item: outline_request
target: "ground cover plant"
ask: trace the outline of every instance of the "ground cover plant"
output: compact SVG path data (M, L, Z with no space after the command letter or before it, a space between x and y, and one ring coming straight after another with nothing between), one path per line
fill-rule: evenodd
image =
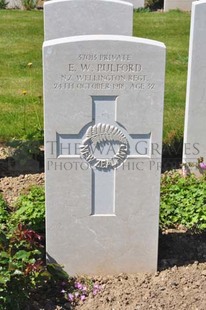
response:
M0 107L1 111L0 118L1 127L0 136L1 142L13 138L21 138L30 133L43 126L42 82L42 62L41 49L43 41L43 13L40 11L22 11L0 10L0 64L1 68L0 77L1 81L0 86ZM134 12L134 36L157 40L164 42L167 48L166 82L165 91L164 135L164 140L169 143L175 139L181 139L183 135L183 130L185 99L189 38L190 14L178 11L172 11L167 13L157 12Z
M1 195L0 198L0 310L26 309L27 305L40 300L43 304L47 300L51 299L56 303L60 305L67 303L74 307L85 300L90 295L96 295L104 289L96 280L88 279L84 277L71 277L65 273L62 267L55 264L51 264L46 267L45 260L45 203L44 188L35 186L31 188L27 194L21 195L13 207L8 207ZM206 230L206 176L198 179L192 175L183 178L178 171L167 172L162 175L161 188L160 223L160 229L165 230L172 228L178 229L180 225L191 234L205 232Z
M206 178L204 174L201 178L197 178L193 175L183 178L178 171L171 171L166 173L162 175L161 192L160 217L160 227L164 229L172 228L176 228L180 225L194 232L204 231L206 228Z
M17 226L19 222L20 223L23 222L26 226L35 231L41 234L45 232L45 201L44 188L42 187L33 187L31 191L26 195L21 195L18 200L16 204L17 208L16 206L15 212L11 213L10 221Z
M51 299L61 305L66 302L75 307L79 302L83 302L90 294L96 295L102 289L97 282L81 278L73 278L66 274L60 265L45 265L45 232L44 189L40 187L35 187L27 194L20 197L14 208L8 207L4 200L0 196L0 310L26 309L29 302ZM0 106L1 110L0 119L1 124L0 139L5 142L12 138L29 140L36 139L35 134L41 132L40 138L42 138L43 114L42 97L42 72L41 47L43 40L43 16L41 11L0 11L0 67ZM184 106L185 100L188 46L190 14L177 11L167 13L157 12L152 13L146 11L134 13L134 35L164 42L167 47L166 88L165 99L164 141L167 145L178 144L183 134ZM182 178L178 172L172 171L164 174L162 178L161 193L160 224L161 231L173 228L177 229L180 225L192 233L206 231L206 178L196 179L193 175ZM32 145L14 141L12 146L16 146L16 158L22 158L22 151L28 153L32 148L36 150L36 144Z
M44 216L44 204L38 203L42 201L41 196L44 201L44 195L41 191L41 188L33 188L29 194L29 195L20 197L16 210L9 208L0 196L0 309L22 309L32 292L38 285L41 281L41 275L40 271L42 271L45 253L43 249L44 239L42 235L32 229L33 222L37 222L41 216L41 228L42 227ZM37 198L37 192L38 194L38 201ZM25 212L27 216L25 218Z
M17 201L15 207L9 208L0 195L0 310L18 310L27 309L28 305L32 307L34 302L41 297L44 301L48 298L53 298L56 302L61 303L69 302L73 307L80 301L84 301L90 293L95 295L99 292L101 288L98 284L84 277L73 278L66 274L60 265L50 264L46 267L45 260L45 203L44 188L35 186L31 188L28 194L21 195Z

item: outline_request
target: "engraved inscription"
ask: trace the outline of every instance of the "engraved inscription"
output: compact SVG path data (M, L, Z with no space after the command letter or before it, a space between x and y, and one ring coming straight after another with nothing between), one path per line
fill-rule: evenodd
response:
M53 84L53 88L57 90L67 91L82 90L119 90L142 91L153 91L155 88L155 84L151 77L146 74L146 71L142 65L138 63L133 63L131 55L123 54L79 54L74 63L67 63L65 71L57 79Z
M113 169L118 167L126 160L128 152L128 142L125 136L120 129L112 125L99 123L99 124L92 126L88 128L86 133L85 138L80 146L81 156L89 163L91 167L94 167L98 169L106 169L111 168ZM91 146L93 143L96 149L101 148L101 144L107 144L111 142L111 147L114 151L114 144L119 144L119 147L112 158L96 158L93 153Z
M123 61L123 62L127 61L131 61L131 55L127 54L93 54L79 54L78 59L82 61L98 61L96 60L103 61Z

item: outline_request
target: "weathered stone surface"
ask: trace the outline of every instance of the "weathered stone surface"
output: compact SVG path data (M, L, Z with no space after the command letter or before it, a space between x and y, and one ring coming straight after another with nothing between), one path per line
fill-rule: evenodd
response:
M192 2L194 2L194 0L164 0L164 11L174 10L178 9L184 11L191 11Z
M131 3L117 0L53 0L44 3L44 26L45 40L49 40L59 38L80 35L106 34L121 35L132 35L133 19L133 7Z
M47 250L48 260L64 265L68 274L106 274L110 273L155 271L157 266L158 229L161 156L163 104L165 61L165 48L163 44L155 41L124 36L95 35L66 38L44 42L44 91L45 115L46 173L47 237Z
M23 5L21 0L8 0L7 3L8 1L7 8L12 9L23 9Z
M123 0L132 4L134 8L135 9L139 8L144 7L144 0Z
M206 141L205 137L206 127L206 89L205 85L206 77L206 15L206 1L198 1L193 3L191 20L190 41L189 55L187 89L186 102L185 123L184 142L183 159L183 163L190 163L197 164L198 158L203 157L204 163L206 159ZM192 168L195 173L203 172L201 170Z

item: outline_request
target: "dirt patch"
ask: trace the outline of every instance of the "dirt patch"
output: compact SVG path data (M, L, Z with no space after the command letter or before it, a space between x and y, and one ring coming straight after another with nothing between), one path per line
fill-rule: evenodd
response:
M42 171L42 165L36 160L24 160L24 165L18 165L12 155L14 151L11 147L0 146L0 191L3 197L7 203L10 207L14 206L17 199L20 194L26 194L30 188L34 185L44 185L44 174Z
M17 177L10 177L12 176L0 178L0 192L1 192L4 199L10 207L14 206L16 201L20 194L26 194L33 185L43 185L44 183L44 173L39 173L35 174L22 174Z
M85 301L73 308L69 303L58 305L52 301L54 296L49 297L44 300L40 298L32 302L32 306L28 306L28 310L45 310L75 309L80 310L150 310L148 309L163 310L177 309L184 310L206 310L206 234L192 234L180 229L178 230L169 230L164 232L160 232L158 272L154 274L122 274L113 276L93 277L92 279L100 284L102 287L101 291L95 296L89 295ZM39 170L32 173L14 171L15 173L8 169L8 165L9 161L4 148L0 148L0 191L7 202L10 206L14 205L19 194L24 193L33 185L40 185L44 184L44 174Z
M205 298L206 288L206 264L195 264L185 267L176 268L176 267L153 274L135 274L129 275L125 274L114 277L96 278L104 288L95 298L89 297L85 303L77 307L76 309L87 310L93 309L116 310L121 310L126 309L130 310L167 309L179 309L202 310L206 308L206 302Z

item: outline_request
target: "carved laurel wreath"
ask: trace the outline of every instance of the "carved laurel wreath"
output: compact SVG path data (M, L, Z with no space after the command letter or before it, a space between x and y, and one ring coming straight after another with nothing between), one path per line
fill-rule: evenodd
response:
M109 124L100 123L89 127L86 132L85 137L80 146L80 151L82 156L91 166L95 166L96 168L105 170L109 168L113 168L113 169L118 167L123 163L127 156L128 152L128 143L127 139L120 129L114 126ZM108 142L113 143L119 143L119 147L118 151L114 154L113 158L104 158L99 159L94 156L91 151L90 144L94 144L95 148L99 144Z

